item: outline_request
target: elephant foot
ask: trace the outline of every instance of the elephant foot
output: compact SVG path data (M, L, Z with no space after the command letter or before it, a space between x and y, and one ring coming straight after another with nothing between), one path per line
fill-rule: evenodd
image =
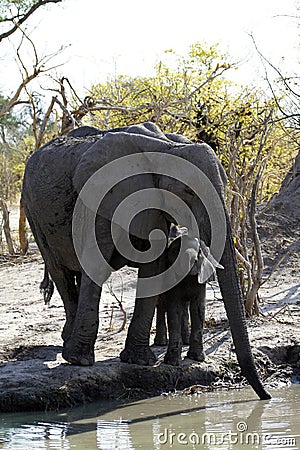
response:
M189 350L186 357L193 360L200 362L203 362L205 360L205 356L206 356L204 351L197 351Z
M154 354L151 350L149 346L134 346L132 347L125 347L125 349L121 352L120 357L121 361L130 364L134 364L151 366L154 365L157 360L156 356Z
M75 365L84 366L89 366L93 365L95 361L93 345L92 347L90 344L84 344L78 342L74 344L70 338L68 341L64 343L64 347L63 349L62 356L65 360L71 364Z
M180 354L178 354L178 351L168 351L165 356L164 359L164 363L170 365L174 366L178 366L180 364L181 358Z

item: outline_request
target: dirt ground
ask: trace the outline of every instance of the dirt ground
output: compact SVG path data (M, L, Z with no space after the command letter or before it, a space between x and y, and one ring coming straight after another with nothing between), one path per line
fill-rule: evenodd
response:
M102 398L133 397L139 398L175 390L190 389L192 393L196 389L189 386L201 385L210 386L210 389L242 387L245 383L239 371L223 306L217 284L212 282L208 287L205 338L206 361L198 364L186 358L179 367L172 367L162 363L166 347L153 348L159 360L154 367L130 365L119 362L119 355L124 345L128 326L133 309L136 280L136 270L125 267L112 275L102 294L99 333L96 345L96 364L92 367L76 367L65 363L61 356L62 346L61 332L64 321L63 305L56 290L49 306L45 306L39 290L39 284L43 276L43 262L34 244L30 244L30 253L24 257L0 257L0 412L15 411L56 409ZM283 384L300 381L300 334L299 327L300 309L299 260L299 236L290 228L276 229L280 240L274 245L275 224L273 230L268 226L267 219L263 218L260 225L264 239L264 248L268 271L289 247L290 253L261 290L260 316L247 322L252 347L259 372L266 386L271 390ZM110 289L122 302L128 316L125 329L121 331L123 315ZM151 336L152 341L156 331L153 324ZM184 358L187 347L182 354Z

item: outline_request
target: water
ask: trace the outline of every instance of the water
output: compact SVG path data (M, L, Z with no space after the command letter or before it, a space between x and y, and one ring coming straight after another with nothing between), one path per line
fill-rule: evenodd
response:
M300 385L293 386L270 391L273 397L271 401L258 401L251 389L236 390L208 393L192 396L162 396L140 401L121 400L96 403L58 413L4 414L0 415L0 449L33 449L101 449L105 450L116 449L149 449L162 450L166 448L179 449L185 448L218 449L271 449L300 449Z

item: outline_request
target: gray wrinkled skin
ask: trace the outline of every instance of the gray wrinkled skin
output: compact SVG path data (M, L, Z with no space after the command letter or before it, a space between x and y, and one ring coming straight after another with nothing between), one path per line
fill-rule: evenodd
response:
M167 251L167 257L168 265L172 265L178 254L183 240L187 241L184 244L189 265L191 269L189 273L186 277L170 290L161 294L157 308L155 345L167 345L167 330L165 320L165 315L167 312L167 319L169 335L168 349L163 362L172 365L179 365L181 358L182 344L189 344L189 349L187 355L188 358L198 361L204 361L205 357L203 349L203 329L205 317L205 305L206 283L199 283L198 274L205 260L202 248L204 243L200 246L198 241L185 235L181 236L179 231L177 236L170 244ZM189 332L189 315L191 322L191 332Z
M25 170L22 194L22 200L27 218L46 265L63 301L66 315L66 321L62 335L64 342L63 357L72 364L89 365L94 363L94 345L98 330L98 316L101 287L90 278L81 265L73 245L72 232L72 220L75 203L82 188L94 173L110 162L126 155L141 154L147 159L147 152L176 156L194 165L212 184L219 200L215 203L205 197L205 191L201 202L193 192L175 180L157 174L157 168L149 167L149 174L125 181L110 192L98 211L95 227L96 238L102 253L113 269L129 264L139 267L139 279L155 276L164 264L160 257L151 263L137 264L119 254L111 237L110 220L112 216L111 208L116 208L125 197L144 187L170 190L190 206L197 221L201 238L211 247L211 228L203 202L214 212L214 227L222 225L217 217L225 217L227 230L224 250L220 262L224 269L216 270L230 325L238 360L243 373L261 400L270 398L258 378L251 351L245 321L245 315L239 282L231 229L224 203L226 176L218 159L211 148L205 144L193 144L182 136L165 134L152 123L146 123L107 132L86 128L72 132L69 136L53 140L37 151L30 157ZM149 347L149 336L157 297L136 298L135 311L130 325L122 359L128 363L152 364L155 358ZM167 236L172 218L167 213L149 209L138 216L134 225L137 235L131 235L135 248L142 252L147 250L147 239L140 238L149 230L149 223ZM88 246L89 240L88 235L83 247L87 256L90 250ZM193 185L198 181L194 178L190 180ZM219 250L211 248L212 253Z

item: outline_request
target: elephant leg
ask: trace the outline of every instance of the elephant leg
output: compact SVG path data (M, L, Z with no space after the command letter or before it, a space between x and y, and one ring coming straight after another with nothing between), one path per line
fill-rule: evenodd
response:
M76 287L74 273L66 269L61 269L58 271L50 271L52 278L63 301L66 317L66 321L62 333L62 339L66 342L71 335L73 328L74 321L76 316L78 303L78 291Z
M167 345L167 337L166 316L166 304L165 299L163 294L160 294L156 310L156 335L154 341L154 345L157 346L163 346Z
M75 272L72 271L63 266L59 265L56 261L56 255L53 254L47 242L47 238L43 230L39 225L37 220L33 220L29 212L27 210L27 218L36 241L40 250L46 266L55 285L62 299L64 306L66 317L66 321L62 333L63 340L66 341L71 335L73 324L76 314L78 302L78 292L75 283Z
M102 288L95 283L83 272L82 273L80 284L80 291L78 305L76 315L73 326L72 334L67 341L65 341L62 355L65 360L73 364L86 366L94 364L94 345L97 337L99 322L99 303Z
M181 333L182 311L183 306L180 293L179 287L173 289L166 294L167 302L167 319L169 335L169 342L167 352L163 361L167 364L174 365L179 365L181 360L182 340Z
M51 253L40 246L41 251L44 259L47 263L47 268L63 302L66 316L66 321L62 333L62 338L65 342L69 338L72 332L74 322L77 310L78 302L78 292L75 281L75 272L54 263L55 258Z
M140 298L136 298L134 311L128 331L124 350L121 352L120 357L121 361L127 363L143 365L153 365L156 361L156 357L149 346L150 334L155 308L158 302L158 296L152 296L154 297ZM158 266L155 262L148 264L144 264L139 268L138 277L138 284L140 278L148 277L158 273Z
M206 284L199 284L193 291L197 290L198 292L193 294L191 298L190 305L191 327L190 346L187 355L188 358L198 361L204 361L205 357L205 354L203 350L203 331L205 316Z
M188 345L190 341L189 312L189 302L185 301L184 301L182 305L182 309L181 326L181 331L182 341L183 345Z

